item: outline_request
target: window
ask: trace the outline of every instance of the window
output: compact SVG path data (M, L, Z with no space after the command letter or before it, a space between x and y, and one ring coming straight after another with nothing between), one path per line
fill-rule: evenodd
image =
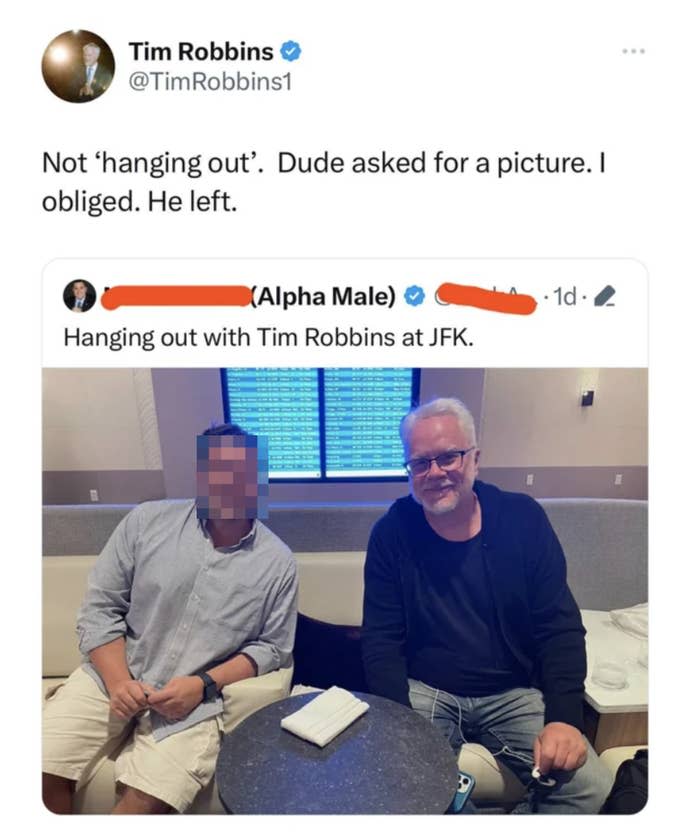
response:
M228 368L221 370L225 420L238 423L249 432L268 437L271 480L405 479L403 452L398 433L399 420L418 400L420 371L408 368Z

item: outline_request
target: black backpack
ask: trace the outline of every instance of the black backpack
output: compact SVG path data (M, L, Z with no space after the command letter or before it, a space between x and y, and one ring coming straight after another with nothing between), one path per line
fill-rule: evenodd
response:
M648 749L639 749L633 759L623 761L618 768L613 786L609 795L600 811L601 814L633 814L642 810L646 804L648 795Z

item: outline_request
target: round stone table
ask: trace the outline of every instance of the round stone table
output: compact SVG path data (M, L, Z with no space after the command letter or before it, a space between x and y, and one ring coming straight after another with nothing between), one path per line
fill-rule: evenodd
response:
M320 748L281 728L281 719L302 707L318 694L312 693L288 698L266 706L243 721L224 740L216 766L216 779L222 804L230 814L443 814L450 805L458 783L456 758L447 741L431 723L410 709L387 699L363 693L355 695L370 705L369 710L326 746Z

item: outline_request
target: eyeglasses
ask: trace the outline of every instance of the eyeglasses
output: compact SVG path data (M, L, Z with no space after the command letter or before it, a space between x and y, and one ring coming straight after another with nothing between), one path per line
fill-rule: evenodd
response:
M461 467L465 455L476 449L476 445L464 450L456 450L443 453L432 458L415 458L405 462L404 466L409 474L414 477L422 476L428 473L433 462L443 471L452 471Z

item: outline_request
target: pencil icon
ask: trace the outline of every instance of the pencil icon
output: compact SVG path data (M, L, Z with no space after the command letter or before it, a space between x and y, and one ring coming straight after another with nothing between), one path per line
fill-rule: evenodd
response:
M615 304L608 304L609 299L615 295L616 291L611 285L607 285L597 294L594 300L595 307L607 305L612 306Z

